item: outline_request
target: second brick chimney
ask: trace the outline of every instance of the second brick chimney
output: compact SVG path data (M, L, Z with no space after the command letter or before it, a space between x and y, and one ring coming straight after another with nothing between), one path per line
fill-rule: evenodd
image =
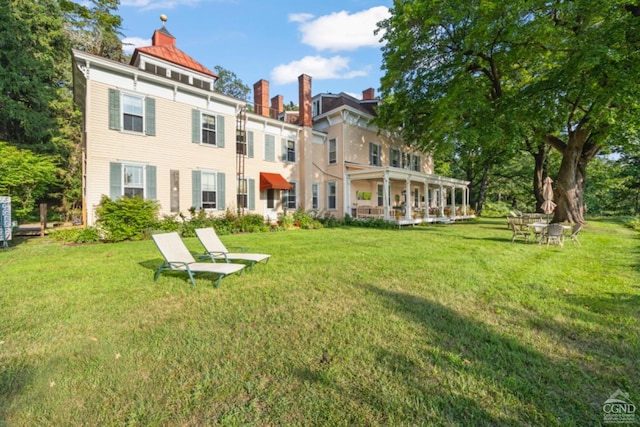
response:
M254 84L254 101L255 113L266 117L270 117L269 110L269 82L263 79L262 79Z
M283 96L281 95L277 95L271 99L271 107L276 117L283 112L284 112L284 105Z
M368 88L362 92L362 100L374 100L375 98L375 90L372 88Z
M298 124L304 127L312 127L312 116L311 93L311 77L305 74L303 74L298 77L299 85L299 122Z

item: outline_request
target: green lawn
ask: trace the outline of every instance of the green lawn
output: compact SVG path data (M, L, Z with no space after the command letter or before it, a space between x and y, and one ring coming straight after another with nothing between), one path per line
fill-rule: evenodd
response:
M271 260L242 275L225 278L216 290L207 276L199 276L193 288L185 275L167 273L154 283L153 270L162 260L152 241L66 246L35 238L0 252L0 426L56 426L345 425L446 425L581 426L602 424L604 401L619 388L640 408L640 235L613 222L592 220L580 236L581 246L568 243L562 248L512 242L504 219L390 230L350 228L222 236L224 243L272 254ZM184 239L193 252L201 250L196 238Z

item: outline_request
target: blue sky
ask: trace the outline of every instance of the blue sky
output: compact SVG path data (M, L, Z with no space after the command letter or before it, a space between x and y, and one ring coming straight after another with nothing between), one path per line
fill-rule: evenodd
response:
M218 64L234 73L251 88L260 79L269 80L271 97L283 94L285 103L298 103L297 78L302 72L311 76L313 93L328 92L334 93L345 92L360 98L363 90L372 87L378 90L381 74L381 55L379 37L373 35L377 22L387 17L393 0L122 0L118 13L123 19L122 30L125 43L131 43L130 51L136 46L148 46L153 32L162 26L159 15L167 15L166 29L176 38L177 47L211 70Z

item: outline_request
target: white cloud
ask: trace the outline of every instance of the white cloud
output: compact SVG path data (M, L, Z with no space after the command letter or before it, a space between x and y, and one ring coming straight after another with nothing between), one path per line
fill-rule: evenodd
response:
M145 39L137 37L127 37L123 39L122 38L123 50L126 54L130 54L138 47L150 46L152 42L151 43L151 39Z
M377 23L389 17L389 9L384 6L378 6L363 11L351 14L345 11L337 12L314 19L313 15L305 14L289 15L289 22L299 22L299 29L302 34L302 42L319 50L346 51L354 50L363 47L379 47L381 34L374 35Z
M276 84L284 84L296 82L299 75L304 74L310 75L315 79L346 79L368 75L369 68L361 70L349 70L349 63L350 59L338 55L330 58L319 56L307 56L299 60L293 61L287 64L280 65L274 68L270 75L270 79Z
M299 13L295 14L290 14L289 17L289 22L296 22L303 23L310 20L314 17L314 15L307 13Z

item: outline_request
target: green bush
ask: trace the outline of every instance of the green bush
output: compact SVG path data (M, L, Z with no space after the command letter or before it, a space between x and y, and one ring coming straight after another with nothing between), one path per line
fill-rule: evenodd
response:
M308 213L301 209L299 209L294 212L292 216L294 225L303 229L317 229L322 228L322 224Z
M94 227L89 227L85 228L74 228L54 230L50 235L54 240L67 244L74 243L95 243L100 241L101 239L100 231Z
M141 197L124 197L115 201L106 196L102 196L101 200L96 210L97 219L96 223L99 228L104 231L106 241L116 242L126 240L140 240L146 237L148 230L152 229L157 223L157 219L159 208L157 201L145 199Z
M630 228L636 231L640 232L640 216L636 216L635 218L632 218L624 223Z
M482 213L481 213L483 217L504 217L509 215L511 210L512 210L511 205L505 202L485 202L483 204Z

